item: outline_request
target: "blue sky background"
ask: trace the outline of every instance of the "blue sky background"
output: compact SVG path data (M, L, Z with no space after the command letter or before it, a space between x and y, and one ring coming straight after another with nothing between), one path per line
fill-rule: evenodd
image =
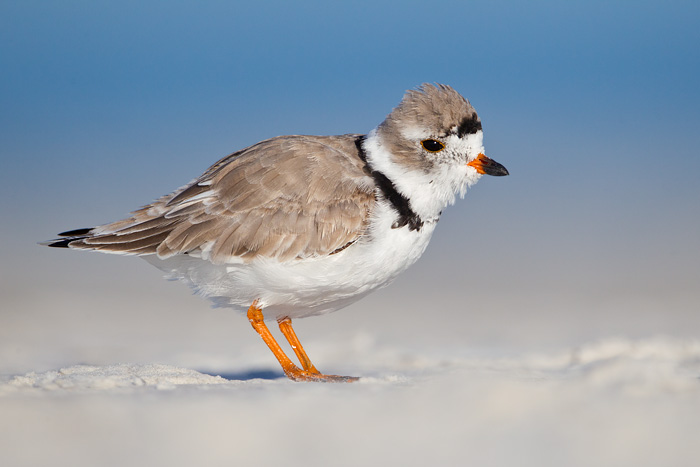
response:
M201 323L202 347L218 338L206 303L189 298L187 290L161 285L158 271L133 259L44 249L34 244L64 230L109 222L191 180L224 154L279 134L335 134L370 131L399 102L404 91L425 82L449 83L472 102L484 122L486 153L509 168L511 177L482 180L463 201L447 211L425 257L397 283L334 317L308 321L309 334L362 327L385 339L409 335L416 344L438 338L447 345L532 347L573 343L608 335L642 336L660 334L696 335L700 321L700 157L700 5L692 1L510 2L506 1L358 2L1 1L0 6L0 230L6 250L0 271L0 319L17 361L29 355L30 334L49 335L62 326L74 327L63 346L99 332L100 321L122 330L114 342L181 305L184 311L168 324L192 335ZM252 334L245 322L232 319L219 327ZM110 304L115 310L95 314L94 303ZM158 336L135 333L142 345ZM177 303L166 301L170 293L178 293ZM142 348L134 354L151 359Z

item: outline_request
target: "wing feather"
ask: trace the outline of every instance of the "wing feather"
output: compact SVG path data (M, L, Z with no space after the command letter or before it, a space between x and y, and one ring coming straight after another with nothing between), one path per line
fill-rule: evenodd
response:
M287 136L270 139L223 158L190 184L132 213L129 218L85 231L75 231L82 235L67 240L69 247L129 254L157 254L162 258L185 253L205 257L216 263L230 262L236 257L249 260L260 256L285 260L333 254L364 235L375 200L374 184L364 171L364 164L358 155L355 142L359 135L328 136Z

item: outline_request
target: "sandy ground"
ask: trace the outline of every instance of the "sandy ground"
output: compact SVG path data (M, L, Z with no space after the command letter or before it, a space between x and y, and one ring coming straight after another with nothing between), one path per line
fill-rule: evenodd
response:
M354 358L383 362L355 384L303 384L287 381L275 370L216 375L164 364L79 365L4 378L0 386L0 413L1 465L13 466L46 465L84 466L151 465L380 465L692 466L700 460L696 447L700 423L700 342L658 338L642 340L610 339L558 352L508 357L448 353L417 357L412 351L369 344L355 345Z

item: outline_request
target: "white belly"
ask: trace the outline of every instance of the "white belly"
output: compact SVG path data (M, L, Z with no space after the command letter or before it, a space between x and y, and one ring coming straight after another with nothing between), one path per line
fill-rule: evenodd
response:
M231 307L244 311L257 299L262 307L265 319L275 319L283 317L297 318L327 313L349 305L374 290L387 285L419 258L425 250L435 227L436 222L426 222L419 231L409 231L408 227L391 229L395 213L379 202L371 225L369 235L339 253L325 257L279 262L273 259L256 259L248 263L219 265L187 255L178 255L162 261L154 256L144 256L148 261L167 273L171 278L185 281L199 294L212 300L216 305Z

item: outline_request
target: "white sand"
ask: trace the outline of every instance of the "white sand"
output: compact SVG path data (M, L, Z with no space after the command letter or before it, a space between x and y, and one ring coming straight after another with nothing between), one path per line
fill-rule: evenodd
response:
M374 353L383 360L374 373L354 384L301 384L281 378L249 379L253 373L231 380L173 366L151 364L83 365L7 378L0 386L0 466L49 465L82 466L167 465L369 465L696 466L700 460L697 439L700 428L700 342L658 338L635 341L623 339L605 340L562 352L506 358L447 354L420 358L398 349L367 347L367 357ZM384 367L395 367L394 373L384 373Z

